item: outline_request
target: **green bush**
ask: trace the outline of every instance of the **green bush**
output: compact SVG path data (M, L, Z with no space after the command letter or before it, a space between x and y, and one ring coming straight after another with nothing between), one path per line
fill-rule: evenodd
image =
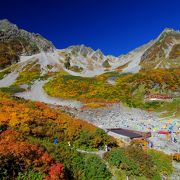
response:
M5 93L8 93L13 95L13 94L25 91L24 89L19 87L20 86L11 85L13 86L0 88L0 92L1 91Z
M163 153L164 152L157 151L150 149L149 148L148 153L151 157L152 160L155 165L156 169L158 172L159 173L162 175L167 176L171 175L173 171L172 161L172 157L168 155Z
M37 172L36 172L32 170L28 170L28 171L22 173L22 172L19 173L17 179L18 180L44 180L42 179L46 176L44 174Z
M146 151L139 147L129 146L128 147L112 149L111 151L106 154L105 158L109 163L111 166L115 166L116 167L126 174L126 175L134 177L145 177L149 179L160 180L162 175L167 177L171 174L173 170L171 157L161 152L156 151L154 150L150 150Z
M150 178L153 177L156 172L156 168L152 160L150 155L145 151L141 148L136 146L128 146L125 150L128 155L128 157L129 157L135 161L139 168L139 176L143 176L143 175Z
M117 148L119 149L115 149L111 151L107 154L105 158L110 164L111 165L116 166L116 167L126 171L127 176L128 175L132 175L134 176L139 175L140 171L140 170L136 162L132 159L127 156L124 149L122 148Z
M77 146L78 147L82 148L83 149L91 150L91 151L96 148L102 149L102 147L103 149L106 143L108 145L114 147L116 146L116 143L114 139L110 137L101 129L98 129L94 132L90 132L86 130L84 130L81 132L79 137L75 143Z
M78 147L84 146L88 147L92 144L90 143L92 138L92 134L86 130L83 130L80 134L79 138L76 143Z
M111 174L108 170L106 166L98 156L94 155L86 155L85 160L85 165L84 169L85 173L85 179L92 180L107 180L111 179Z
M6 68L5 70L1 71L0 72L0 80L4 78L4 76L10 73L11 73L11 72L10 68Z

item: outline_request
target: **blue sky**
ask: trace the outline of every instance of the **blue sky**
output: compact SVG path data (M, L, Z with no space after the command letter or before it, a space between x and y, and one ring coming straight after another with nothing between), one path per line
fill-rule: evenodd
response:
M84 44L95 49L99 48L106 54L110 54L117 55L124 54L133 49L157 37L164 28L169 27L180 31L180 0L7 0L0 3L0 19L6 18L15 23L20 27L29 31L39 33L48 39L52 41L57 48L64 48L71 45Z

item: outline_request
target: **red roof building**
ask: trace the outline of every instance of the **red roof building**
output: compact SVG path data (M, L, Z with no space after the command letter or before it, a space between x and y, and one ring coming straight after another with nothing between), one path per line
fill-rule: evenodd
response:
M147 94L149 95L145 95L144 99L146 100L144 101L172 101L173 99L173 97L169 95L159 94Z

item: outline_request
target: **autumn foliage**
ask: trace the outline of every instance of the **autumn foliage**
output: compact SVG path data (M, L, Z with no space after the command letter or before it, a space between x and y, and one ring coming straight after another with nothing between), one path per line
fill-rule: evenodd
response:
M64 179L64 173L65 169L63 163L67 158L68 150L61 151L59 145L64 144L68 147L70 154L72 153L68 144L69 140L71 142L71 146L79 148L81 147L86 148L102 148L106 143L112 146L116 146L116 141L110 137L102 130L84 121L72 117L64 113L57 109L53 109L49 107L44 103L13 99L8 95L1 92L0 93L1 102L0 100L0 176L4 177L8 177L12 179L16 177L20 174L21 177L28 176L28 172L32 176L38 176L44 177L49 180L55 180ZM31 141L33 139L47 141L52 144L48 152L48 148L40 142L39 143ZM54 154L50 155L54 146L57 147L57 154L60 158L54 158ZM57 138L59 142L57 146L52 143L55 137ZM79 176L77 171L75 177ZM69 171L75 171L70 169Z
M57 164L53 164L50 169L49 174L46 178L45 176L45 180L63 180L64 178L64 173L63 175L64 167L62 164L58 163Z
M137 106L143 103L143 99L145 94L150 92L163 93L165 94L170 93L179 92L180 82L179 80L180 72L178 68L176 69L171 69L167 70L163 69L157 69L149 71L142 71L138 73L134 74L129 74L121 75L108 73L92 78L77 77L69 75L59 76L48 82L44 87L45 90L49 95L67 99L76 99L85 102L118 102L122 101L129 105L133 105ZM108 84L107 78L116 76L116 85Z
M15 177L13 176L17 176L18 172L24 171L24 170L28 169L28 167L32 166L34 170L43 172L47 172L49 171L49 167L53 162L53 158L39 148L38 146L30 144L24 139L20 133L10 130L6 130L0 134L0 159L1 169L4 171L0 173L5 173L5 175Z
M180 153L176 153L174 154L173 155L173 160L178 161L176 162L180 162Z
M4 96L0 102L0 126L6 126L10 128L18 131L24 134L42 138L46 137L52 140L56 136L60 142L66 142L70 141L79 144L83 145L83 142L79 139L84 138L84 132L88 132L89 141L85 142L84 141L84 145L89 146L97 147L98 144L105 145L103 144L108 143L115 144L115 141L104 133L98 133L97 128L94 126L84 121L77 119L75 119L68 115L58 110L52 109L43 103L37 102L21 101L23 100L15 101L8 97ZM101 141L94 140L98 138Z

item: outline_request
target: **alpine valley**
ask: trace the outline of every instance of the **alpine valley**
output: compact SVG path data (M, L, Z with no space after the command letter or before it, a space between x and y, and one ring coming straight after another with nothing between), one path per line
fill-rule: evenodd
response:
M14 24L5 19L0 21L0 179L44 179L48 180L71 179L85 180L126 179L173 179L180 177L180 54L180 32L169 28L164 29L158 37L124 55L116 57L112 55L104 55L100 49L94 50L84 45L76 45L61 49L57 49L51 42L40 35L21 29ZM173 127L175 141L161 132L168 132L168 127ZM126 133L116 133L116 130L122 131ZM148 133L152 134L147 137Z

